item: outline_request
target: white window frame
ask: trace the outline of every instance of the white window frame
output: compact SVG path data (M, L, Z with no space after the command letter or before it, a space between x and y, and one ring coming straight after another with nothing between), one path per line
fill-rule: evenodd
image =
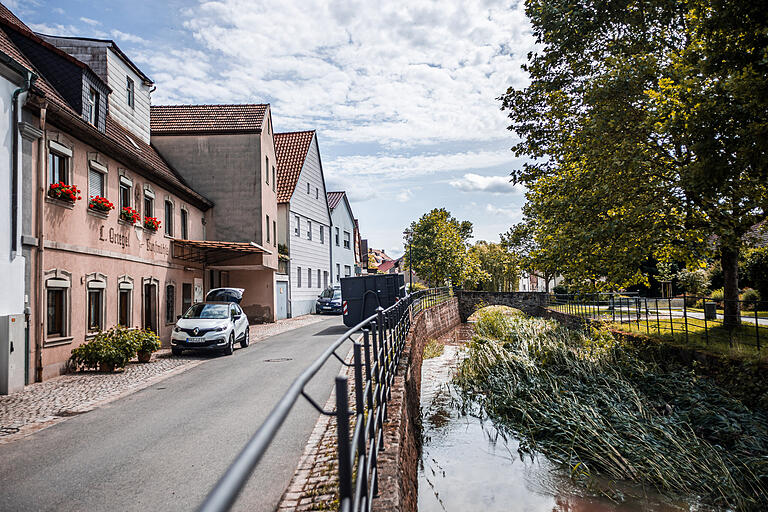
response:
M127 317L128 324L122 327L131 327L133 322L133 297L134 281L130 276L124 275L118 276L118 285L117 308L116 323L119 324L120 320L120 296L122 292L127 291L128 293L128 300Z
M350 250L351 248L351 236L350 232L345 231L343 232L344 236L343 240L344 248Z
M180 208L180 236L184 239L189 239L189 211L183 204Z
M44 332L45 345L54 344L71 341L71 273L60 269L53 269L44 272L43 279L45 287L44 315L43 319L44 325L43 334ZM48 334L48 289L63 290L62 325L62 332L57 336L52 336Z
M85 326L86 338L90 335L94 335L100 331L103 331L106 327L106 302L107 276L98 272L94 272L85 275L85 288L86 292L85 303L86 308L85 321ZM91 292L98 292L100 297L100 319L98 329L90 329L89 313L90 315L90 296Z
M62 181L67 184L71 184L71 162L73 155L73 150L70 148L54 140L49 140L49 150L47 176L48 185ZM51 160L51 155L62 159L65 167L63 173L65 179L62 180L52 181L51 176L51 170L50 166Z
M325 226L321 225L319 227L319 240L321 245L324 245L324 227Z
M308 273L307 288L312 288L312 269L310 268L307 269Z
M337 227L335 229L335 244L337 247L340 246L340 229L341 228Z
M338 262L336 265L336 282L340 282L341 272L341 266Z
M164 216L164 224L165 222L164 231L165 235L169 237L174 237L174 227L175 205L173 199L167 196L164 200L164 210L163 208ZM168 213L168 205L170 205L170 219Z
M88 165L88 194L89 198L98 196L106 198L108 195L107 191L108 189L108 167L95 160L89 160ZM101 175L103 189L101 194L97 194L92 191L90 185L90 173L93 172Z
M297 267L297 278L296 289L301 288L302 284L302 276L301 278L302 267L298 266L300 267Z
M155 193L148 185L144 185L142 207L142 218L151 217L156 218L154 214ZM152 211L152 215L148 215L146 206L147 202L147 198L151 200Z
M299 215L295 215L295 222L294 235L296 236L300 236L301 230L300 226L301 224L301 219Z
M164 312L165 326L175 324L177 311L176 308L176 304L178 297L176 293L176 289L177 289L175 281L169 281L165 283L164 294L164 299L165 297L163 314ZM172 305L171 317L170 322L168 316L168 291L169 287L173 289L173 301Z
M128 106L132 109L135 109L135 84L132 78L126 75L126 97Z
M119 175L118 194L118 199L120 211L125 207L130 207L133 203L133 181L129 178L123 174ZM128 204L123 204L123 196L122 192L125 187L128 191Z
M269 215L266 215L266 242L267 244L271 243L270 232L270 219Z
M307 239L311 241L312 239L312 222L309 220L307 220Z
M100 100L100 94L94 87L90 87L87 99L88 115L87 121L92 125L98 127L99 118L98 116L98 112Z

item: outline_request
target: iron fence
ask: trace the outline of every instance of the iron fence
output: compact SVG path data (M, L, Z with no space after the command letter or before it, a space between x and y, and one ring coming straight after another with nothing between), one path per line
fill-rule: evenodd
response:
M383 425L387 418L387 405L402 353L414 316L426 309L448 300L453 294L451 288L439 288L414 292L387 309L378 308L377 312L346 332L339 338L295 380L208 495L198 510L202 512L220 512L229 510L301 395L320 413L336 418L339 508L343 512L369 511L378 492L377 454L383 447ZM342 365L354 367L354 404L350 408L347 376L337 376L335 380L335 410L326 412L304 389L315 375L332 358L338 359ZM352 342L353 358L350 364L337 352ZM350 421L354 417L354 429L350 437Z
M605 321L617 324L632 331L655 335L686 343L706 346L713 345L726 345L730 348L745 348L759 352L768 341L768 302L743 300L733 301L686 295L664 298L654 298L612 293L576 294L550 294L548 304L549 309L591 320ZM726 322L724 317L729 311L739 311Z

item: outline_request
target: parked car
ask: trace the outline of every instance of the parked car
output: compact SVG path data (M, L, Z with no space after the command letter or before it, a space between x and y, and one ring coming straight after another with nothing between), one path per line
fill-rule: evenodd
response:
M320 314L329 313L341 314L343 310L342 305L342 300L341 289L339 285L326 288L318 297L316 304L316 313Z
M249 321L237 302L203 302L194 304L177 321L171 336L171 347L173 355L179 355L185 350L208 351L218 351L230 356L234 350L234 345L237 341L243 349L249 345Z
M227 287L223 288L219 288L211 289L206 296L205 301L208 302L233 302L239 305L242 301L244 290L243 288L234 288Z

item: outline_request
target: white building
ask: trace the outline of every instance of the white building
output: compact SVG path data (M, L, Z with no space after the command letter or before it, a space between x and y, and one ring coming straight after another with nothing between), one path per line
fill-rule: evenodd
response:
M328 192L328 206L331 212L331 249L332 279L334 283L339 283L341 277L349 277L355 275L355 267L356 261L354 247L355 221L348 199L344 191Z
M290 259L282 274L277 277L279 294L281 281L287 280L287 315L293 317L311 313L318 295L331 282L331 217L328 205L325 184L316 135L314 131L274 133L276 157L278 166L277 190L278 212L278 243L286 247Z

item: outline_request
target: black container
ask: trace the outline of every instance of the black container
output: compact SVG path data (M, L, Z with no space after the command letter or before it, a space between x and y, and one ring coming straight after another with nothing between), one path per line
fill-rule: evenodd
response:
M374 314L379 306L385 309L394 304L401 298L405 296L404 276L400 274L375 274L366 276L350 277L340 279L343 304L345 305L343 318L346 326L353 327L366 318Z

